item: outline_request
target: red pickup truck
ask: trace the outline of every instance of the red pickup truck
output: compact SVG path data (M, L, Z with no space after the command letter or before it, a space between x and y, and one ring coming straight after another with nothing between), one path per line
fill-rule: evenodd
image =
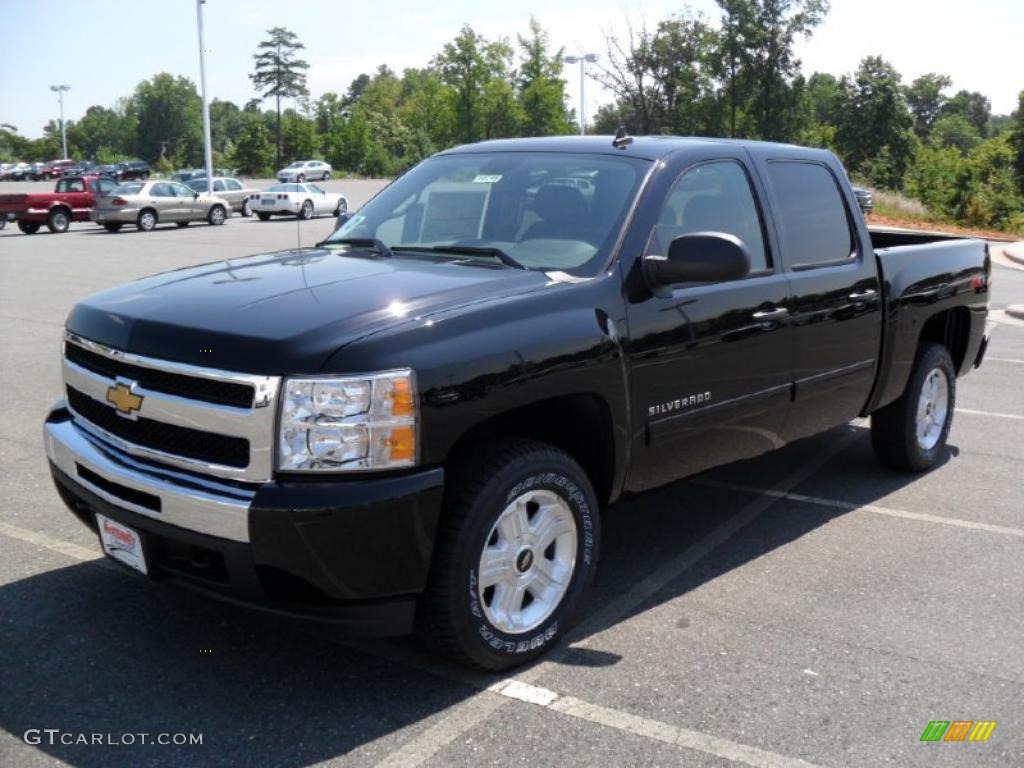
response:
M88 221L96 196L109 193L118 186L118 182L108 177L92 175L84 175L62 178L57 181L54 192L40 193L17 193L0 195L0 219L17 222L19 229L26 234L35 234L44 223L54 233L67 232L71 221Z

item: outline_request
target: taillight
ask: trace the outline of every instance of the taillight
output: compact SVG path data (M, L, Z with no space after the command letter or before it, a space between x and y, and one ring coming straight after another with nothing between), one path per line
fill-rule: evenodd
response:
M124 206L128 204L128 201L121 197L115 197L111 202L112 206L119 207Z

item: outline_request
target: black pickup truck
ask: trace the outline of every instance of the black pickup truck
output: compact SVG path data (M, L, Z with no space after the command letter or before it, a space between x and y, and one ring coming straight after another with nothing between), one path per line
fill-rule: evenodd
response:
M222 261L143 279L85 299L67 317L63 353L64 397L45 419L45 442L57 490L110 556L142 573L281 614L328 620L362 633L403 633L418 627L465 663L498 670L535 658L559 638L579 613L597 564L602 510L617 499L870 415L875 449L884 465L910 471L927 470L942 457L954 410L956 379L982 362L991 264L984 241L868 232L843 169L831 152L763 143L620 135L495 141L452 149L423 162L387 187L317 247Z

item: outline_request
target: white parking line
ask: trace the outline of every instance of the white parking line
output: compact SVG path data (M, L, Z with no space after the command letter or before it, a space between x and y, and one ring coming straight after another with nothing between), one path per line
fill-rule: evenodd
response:
M690 482L696 485L756 494L777 499L782 499L853 511L865 511L895 517L956 527L1024 538L1024 529L997 525L895 509L869 504L860 504L790 492L786 492L706 479L695 479Z
M104 557L98 548L93 550L34 531L16 526L0 521L0 534L59 553L80 561L88 561L100 559Z
M956 408L955 412L964 414L1016 420L1024 420L1024 415L1011 414L978 410L960 408Z
M1024 360L1016 359L1005 358L995 357L991 357L985 356L985 362L996 362L1014 364L1019 364L1024 365Z
M702 539L676 555L622 595L591 615L540 663L517 675L496 683L498 687L513 680L519 684L530 685L546 673L559 668L559 663L572 651L571 638L586 637L574 647L581 647L591 642L600 632L616 623L698 562L774 504L775 498L760 497L747 504ZM485 691L461 702L443 719L405 744L377 765L389 768L413 768L423 763L483 719L468 715L466 711L488 696ZM775 489L785 492L797 486L863 434L861 430L853 430L831 442L813 458L776 484ZM377 657L412 665L426 672L452 678L427 661L420 661L409 654L379 645L367 647L365 651ZM711 744L717 738L701 733L699 738L690 741ZM754 765L796 765L792 763L750 763ZM453 678L465 683L461 675Z
M511 680L496 684L488 689L502 696L555 711L587 722L661 742L697 751L759 768L816 768L812 763L717 737L701 732L683 728L628 712L593 704L571 696L563 696L551 690Z

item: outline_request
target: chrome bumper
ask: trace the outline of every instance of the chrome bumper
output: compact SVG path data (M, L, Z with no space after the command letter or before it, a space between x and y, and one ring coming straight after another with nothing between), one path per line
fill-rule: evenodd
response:
M90 492L114 505L177 527L238 542L249 542L249 508L256 492L167 469L153 467L100 442L67 419L47 421L44 426L44 443L49 460L65 474ZM115 495L117 485L154 496L161 500L158 512ZM82 477L80 466L112 484L109 489L102 488Z

